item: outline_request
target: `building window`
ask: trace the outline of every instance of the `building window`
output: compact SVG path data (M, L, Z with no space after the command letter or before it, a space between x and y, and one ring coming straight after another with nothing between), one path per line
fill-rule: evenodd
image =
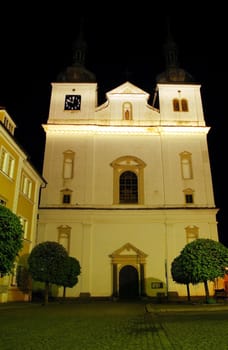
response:
M72 190L68 189L65 189L61 191L62 203L63 204L71 204Z
M195 192L190 188L188 188L183 191L184 192L185 200L185 204L193 204L194 202L193 192Z
M11 118L9 118L6 116L4 116L3 123L6 129L9 130L12 135L14 134L14 131L15 125L12 124Z
M6 206L7 201L3 198L1 196L0 199L0 205L5 206Z
M125 102L123 105L123 119L126 120L132 120L132 104L128 102Z
M186 99L181 99L181 107L182 111L187 112L188 110L188 103Z
M66 179L72 179L73 177L74 161L75 153L73 151L69 150L63 153L63 178Z
M181 170L182 178L185 179L191 179L193 178L192 161L192 154L189 152L185 151L181 153L180 154Z
M173 110L176 111L188 112L188 101L185 99L180 99L177 98L173 99Z
M58 227L58 241L67 251L69 254L70 245L70 241L71 227L67 225L66 226L62 225Z
M180 99L173 99L173 110L176 111L180 111L179 100Z
M144 162L136 157L130 156L124 156L117 159L111 163L114 172L113 177L113 204L143 204L144 200L144 168L146 165Z
M186 234L186 239L187 243L189 243L197 239L198 239L199 235L199 228L197 226L191 225L192 226L188 226L185 228Z
M30 199L31 199L32 189L32 182L30 178L28 178L24 173L22 176L22 193Z
M15 162L15 160L9 152L3 147L1 147L0 158L0 170L2 171L11 178L13 178Z
M17 280L18 266L18 262L15 261L14 264L12 272L10 278L10 286L15 287L17 286Z
M138 203L138 190L137 175L134 173L130 171L126 171L121 174L119 180L120 181L119 188L119 202L120 204L127 203Z
M192 203L193 203L193 195L191 194L185 194L186 202L187 204Z
M20 217L20 222L22 226L24 234L23 233L23 238L26 239L28 238L28 220L23 217Z

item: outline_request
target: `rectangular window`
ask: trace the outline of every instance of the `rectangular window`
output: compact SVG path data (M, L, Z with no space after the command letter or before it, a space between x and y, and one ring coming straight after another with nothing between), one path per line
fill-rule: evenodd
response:
M23 228L24 234L23 238L26 239L27 239L28 235L28 220L22 217L20 217L20 221Z
M70 204L71 198L70 194L63 194L63 203L66 204Z
M14 170L15 160L12 155L8 152L7 151L6 149L2 147L1 149L0 158L0 170L2 171L11 178L13 178Z
M16 281L17 283L16 279L17 271L17 266L18 266L16 262L14 265L14 267L11 275L11 279L10 284L13 288L14 287L17 285Z
M27 196L30 200L31 199L32 187L32 181L25 175L23 175L22 182L22 190L23 194Z
M191 194L185 194L185 199L186 203L191 204L189 203L193 203L193 195Z

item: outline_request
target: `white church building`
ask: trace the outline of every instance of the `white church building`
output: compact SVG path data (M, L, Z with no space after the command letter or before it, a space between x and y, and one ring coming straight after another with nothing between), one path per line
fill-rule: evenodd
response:
M46 241L57 241L66 248L70 256L77 258L81 266L81 272L77 285L66 290L67 297L98 297L117 298L154 297L175 292L180 296L187 295L186 286L175 283L171 275L171 265L174 258L178 256L185 245L196 238L207 238L218 240L217 222L216 217L218 210L215 205L207 139L210 128L205 122L201 96L201 86L183 69L179 67L176 45L169 36L166 45L166 66L164 72L157 76L155 97L128 81L106 93L106 101L98 106L98 88L95 75L85 68L85 47L82 35L78 38L74 50L73 64L64 70L52 84L49 114L47 122L43 127L46 134L46 140L43 167L43 176L48 183L41 193L36 244ZM204 295L204 285L190 285L190 292L192 296ZM213 282L208 287L213 289ZM63 295L60 288L59 295Z

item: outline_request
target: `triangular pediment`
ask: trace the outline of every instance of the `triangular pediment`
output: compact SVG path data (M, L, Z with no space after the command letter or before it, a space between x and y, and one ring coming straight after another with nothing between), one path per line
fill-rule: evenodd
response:
M117 94L134 94L147 95L149 94L131 83L127 81L123 84L110 91L106 94L107 96Z
M132 255L137 255L139 257L147 257L147 254L146 254L134 246L130 243L126 243L120 248L115 251L111 254L110 253L110 257L114 258L115 257L119 256Z
M127 155L125 156L119 157L118 159L114 160L111 164L112 167L127 167L131 166L133 167L135 166L139 168L144 168L146 165L142 160L134 156Z

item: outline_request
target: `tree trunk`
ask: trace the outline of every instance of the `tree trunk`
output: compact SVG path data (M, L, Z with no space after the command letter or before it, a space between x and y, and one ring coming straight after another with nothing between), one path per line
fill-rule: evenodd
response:
M63 299L65 299L66 295L66 286L63 286Z
M206 304L208 302L209 298L209 290L207 281L204 281L205 292L206 298Z
M186 285L187 289L187 295L188 301L191 301L190 292L189 283Z
M49 288L49 282L45 282L45 290L44 301L44 305L47 305L48 303Z

